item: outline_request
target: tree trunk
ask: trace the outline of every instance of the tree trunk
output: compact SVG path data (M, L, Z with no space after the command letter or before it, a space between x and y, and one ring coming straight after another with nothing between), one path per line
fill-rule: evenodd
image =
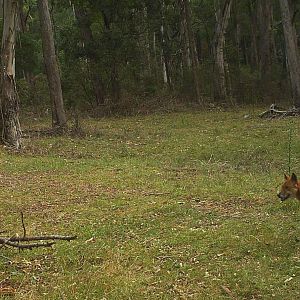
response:
M271 70L271 52L272 46L271 48L272 34L272 23L271 25L272 17L272 8L270 0L259 0L258 5L258 13L259 43L259 64L260 74L264 83L269 78Z
M166 1L162 0L161 13L161 28L160 26L161 32L161 40L162 48L161 59L163 70L162 69L163 73L164 84L169 86L170 89L172 86L171 78L170 73L170 66L169 51L167 48L166 36L165 19L165 2Z
M52 122L53 126L64 127L66 126L66 118L63 99L60 76L59 72L58 63L55 51L53 31L52 28L52 24L49 11L48 0L37 0L40 22L42 39L43 53L44 60L48 81L50 96L52 103L53 110L52 115Z
M216 13L216 25L215 34L213 42L214 66L214 96L215 100L220 101L226 101L227 97L226 78L226 74L224 56L225 33L227 28L228 22L230 16L230 12L232 0L226 0L222 9L219 6Z
M234 3L234 7L235 25L235 41L236 47L237 61L238 71L240 71L241 57L241 19L238 5L237 0L235 0ZM239 78L238 79L239 81Z
M2 134L2 141L7 145L16 149L21 149L21 131L19 119L19 106L15 80L15 46L16 26L18 10L18 0L5 0L3 3L3 9L4 13L2 41L1 58L1 106L0 127Z
M248 0L248 7L250 19L251 39L251 49L252 49L250 53L250 61L252 69L256 69L258 67L259 61L258 55L257 36L257 16L255 8L252 0Z
M147 8L145 5L143 8L143 12L142 21L143 19L142 26L143 38L144 42L142 43L145 50L145 56L147 63L147 71L149 77L152 73L151 60L151 54L150 35L151 37L149 26L148 17L148 13Z
M157 42L156 33L154 30L153 37L153 47L154 59L154 63L155 77L157 85L161 84L160 83L159 76L159 67L157 55Z
M164 26L162 23L161 28L162 44L161 59L163 70L163 80L164 84L169 86L170 89L171 87L171 79L169 71L169 60L167 47L165 37L165 31Z
M275 35L273 29L272 29L271 30L271 50L273 57L273 63L278 63L278 59L277 48L276 44ZM272 27L273 28L275 22L274 17L274 6L272 6L271 9L271 25Z
M37 105L36 105L38 100L36 94L36 85L35 83L36 79L31 69L29 70L23 70L24 75L24 79L25 79L28 85L30 102L34 112L37 113ZM29 21L28 23L30 9L29 8L27 12L25 12L24 7L24 0L19 0L19 24L20 30L24 35L24 33L28 33L30 29L29 26ZM21 43L20 44L20 48L22 48L23 47Z
M24 0L19 0L19 22L21 30L22 33L26 32L28 30L27 21L28 15L25 14L24 9Z
M297 37L295 28L292 23L292 19L293 15L292 15L290 6L288 0L280 0L280 4L282 16L283 29L284 33L286 49L287 60L288 64L288 68L291 82L292 92L295 107L300 107L300 70L299 51L297 45Z
M81 31L81 36L83 48L88 50L86 52L88 68L89 73L93 91L94 93L95 101L98 106L104 104L104 95L103 82L98 70L94 67L97 65L96 61L97 61L96 57L95 50L92 45L94 40L91 28L91 24L89 16L85 9L75 5L74 9L76 20L77 18L78 25Z
M187 55L191 56L190 57L191 64L193 75L194 82L196 93L196 99L199 104L204 105L203 99L201 93L200 81L199 76L199 63L195 39L194 35L191 21L192 17L191 11L190 4L188 0L181 0L181 9L182 13L181 13L183 21L185 32L186 30L187 51Z
M111 89L112 97L114 104L119 103L121 99L121 89L117 64L116 60L115 62L114 60L112 64L111 75Z
M187 26L186 17L184 13L185 11L181 0L179 0L179 5L181 18L180 29L181 40L182 50L182 60L183 68L187 70L190 70L192 65L191 62L190 48L188 36L187 32L188 32Z

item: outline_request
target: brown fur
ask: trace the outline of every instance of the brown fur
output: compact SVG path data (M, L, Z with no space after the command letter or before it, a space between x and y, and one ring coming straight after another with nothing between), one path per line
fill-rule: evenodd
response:
M284 175L284 179L285 179L284 183L282 184L280 192L278 193L278 197L283 201L289 198L295 198L299 200L300 200L300 181L297 180L297 176L294 173L290 176Z

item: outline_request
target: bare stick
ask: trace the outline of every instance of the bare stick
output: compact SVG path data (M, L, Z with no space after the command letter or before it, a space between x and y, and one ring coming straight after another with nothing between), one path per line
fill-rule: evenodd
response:
M30 249L42 247L51 247L56 242L39 243L25 244L21 244L12 242L8 239L6 240L0 240L0 244L1 244L13 247L20 249Z
M21 212L21 219L23 230L23 236L25 239L26 235L26 230L24 222L24 216L22 210Z
M65 240L69 241L73 240L77 238L77 236L67 236L52 235L48 236L44 236L24 237L18 237L4 238L0 238L0 245L1 243L0 249L5 246L9 246L12 247L17 248L20 250L37 248L44 247L51 247L51 246L56 243L52 240ZM22 242L27 242L30 241L38 241L37 243L25 244L19 243ZM39 241L44 241L46 240L51 240L51 242L47 242L43 243Z
M0 238L1 240L0 241L0 245L1 243L0 249L3 248L6 244L7 246L7 243L11 240L9 239L13 238L13 236L9 238Z
M52 235L32 236L30 237L26 236L26 229L24 219L24 215L22 211L21 214L21 219L23 230L23 237L16 236L8 237L0 237L0 249L5 246L9 246L12 247L20 249L18 250L25 249L30 249L42 247L50 247L54 244L55 244L54 240L62 240L69 241L74 240L78 237L76 236ZM26 243L29 242L34 242L32 241L36 241L36 243ZM45 241L50 241L48 242L43 242Z
M20 242L29 241L33 241L58 240L64 240L69 241L74 240L78 237L76 236L71 236L53 235L47 235L45 236L41 236L23 237L13 237L9 239L12 242ZM6 240L2 238L0 238L0 244L2 240Z

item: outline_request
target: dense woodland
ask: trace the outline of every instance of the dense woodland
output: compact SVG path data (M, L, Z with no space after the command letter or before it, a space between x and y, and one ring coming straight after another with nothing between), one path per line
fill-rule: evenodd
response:
M300 24L300 0L140 0L52 0L15 0L11 1L3 0L1 72L2 141L19 148L21 143L15 141L21 137L21 130L18 118L19 111L43 114L52 111L53 126L64 127L67 121L66 112L82 112L99 116L109 113L127 113L133 110L139 111L146 110L151 106L192 103L202 108L219 105L256 104L290 101L296 106L300 106L300 71L299 48Z
M253 300L276 299L300 299L300 200L300 178L300 0L0 0L0 30L1 34L0 67L0 289L0 298L17 300L100 299L122 300L127 299L167 300L182 299L234 299Z

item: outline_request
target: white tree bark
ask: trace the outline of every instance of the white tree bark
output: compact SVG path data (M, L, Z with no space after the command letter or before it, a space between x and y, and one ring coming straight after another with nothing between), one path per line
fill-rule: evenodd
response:
M162 0L161 11L161 25L160 30L161 28L162 49L161 58L162 68L163 74L164 84L169 86L170 89L172 84L172 83L170 71L170 63L169 54L167 50L166 36L165 19L165 9L166 9L164 0Z
M162 68L163 74L163 81L165 85L167 85L169 81L168 80L167 65L165 53L164 49L163 49L162 50L161 55L161 59L163 70ZM161 31L162 39L163 48L164 48L166 41L165 43L164 31L164 27L162 23L161 27Z

